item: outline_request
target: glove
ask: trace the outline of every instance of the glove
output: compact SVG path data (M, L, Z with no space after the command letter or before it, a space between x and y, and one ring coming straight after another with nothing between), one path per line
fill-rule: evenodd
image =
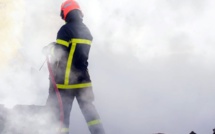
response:
M42 52L45 56L47 56L52 54L52 50L53 50L56 43L54 42L52 42L47 45L48 46L43 47Z

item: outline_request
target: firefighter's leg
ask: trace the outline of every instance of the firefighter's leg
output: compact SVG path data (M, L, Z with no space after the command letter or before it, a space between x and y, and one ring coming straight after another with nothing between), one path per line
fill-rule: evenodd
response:
M57 96L52 84L50 82L49 94L46 105L47 109L51 116L51 123L53 123L56 131L59 132L60 118L60 108ZM59 89L59 90L61 97L63 105L64 119L63 125L61 130L62 134L69 134L69 125L70 113L72 105L74 98L74 93L70 90L63 90Z
M49 130L45 130L48 131L50 132L48 133L54 133L54 134L58 132L59 131L58 129L60 124L59 123L59 118L60 112L59 105L55 90L51 82L50 81L49 92L48 98L46 104L46 109L45 113L49 116L48 119L49 120L46 120L47 127L45 128L53 128Z
M72 90L59 89L62 99L64 114L64 121L63 126L61 132L63 134L69 134L69 130L70 118L70 114L72 106L73 100L74 100L75 92Z
M94 95L91 87L89 88L78 89L77 96L77 100L80 108L84 116L86 121L87 121L88 126L91 133L92 134L105 134L104 129L101 122L99 115L94 105L93 104L94 99Z

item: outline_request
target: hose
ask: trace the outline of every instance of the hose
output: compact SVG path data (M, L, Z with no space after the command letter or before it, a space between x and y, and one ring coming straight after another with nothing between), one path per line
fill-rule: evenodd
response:
M53 71L51 67L50 60L49 62L49 58L47 55L47 64L51 80L52 83L54 87L58 101L60 109L60 123L61 121L60 129L60 131L63 126L64 118L64 116L63 105L61 96L58 88L57 87L56 81L55 80Z

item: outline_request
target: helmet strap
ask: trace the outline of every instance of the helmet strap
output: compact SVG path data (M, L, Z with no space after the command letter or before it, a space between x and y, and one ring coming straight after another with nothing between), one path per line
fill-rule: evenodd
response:
M63 20L64 20L64 13L62 9L60 15Z

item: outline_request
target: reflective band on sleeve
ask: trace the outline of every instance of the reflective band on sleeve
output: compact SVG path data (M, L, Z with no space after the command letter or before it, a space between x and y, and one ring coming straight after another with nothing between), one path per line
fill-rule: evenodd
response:
M89 127L90 126L96 125L101 123L100 120L93 120L87 123Z
M90 87L93 85L90 83L83 83L81 84L75 84L69 85L57 84L57 87L60 89L74 89L83 88Z
M71 42L74 43L78 43L90 45L92 41L85 39L72 39Z
M52 47L51 50L51 56L54 56L54 53L55 47Z
M69 78L72 64L73 60L73 56L76 48L76 43L72 43L71 49L69 55L67 63L66 71L65 75L65 79L64 84L67 85L69 84Z
M60 132L62 133L66 133L69 132L69 128L61 128Z
M68 47L69 46L69 42L59 39L57 39L56 43L57 43L64 46Z

